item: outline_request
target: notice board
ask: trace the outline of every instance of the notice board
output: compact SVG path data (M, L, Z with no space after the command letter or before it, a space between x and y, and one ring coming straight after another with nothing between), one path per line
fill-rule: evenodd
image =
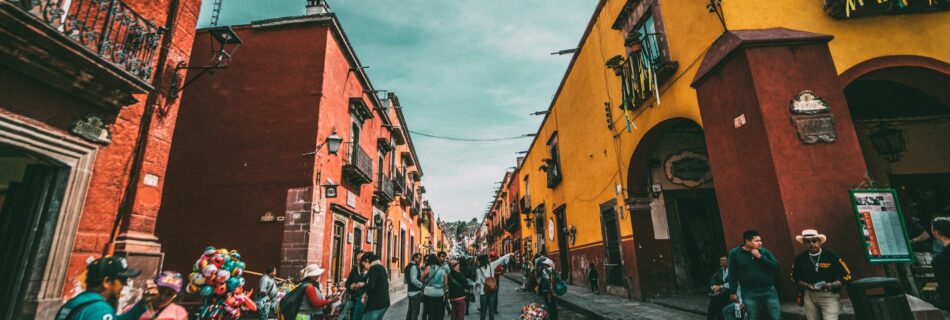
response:
M913 255L906 229L906 225L899 205L897 195L894 189L862 189L858 190L849 190L861 240L864 245L864 251L868 262L880 264L885 263L908 263L913 262Z

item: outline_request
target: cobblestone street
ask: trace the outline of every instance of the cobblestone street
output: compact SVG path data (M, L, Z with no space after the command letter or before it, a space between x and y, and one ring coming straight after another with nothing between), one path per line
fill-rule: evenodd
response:
M541 303L542 299L533 293L515 291L520 285L504 277L500 277L501 281L499 297L499 309L500 315L496 315L496 319L501 320L519 319L522 306L535 302ZM407 300L403 298L392 305L385 315L385 320L405 320L408 305ZM587 317L565 309L562 306L559 310L559 320L589 319ZM466 319L479 319L478 305L477 301L471 305L472 309ZM444 319L449 319L448 313ZM404 298L404 294L399 296ZM397 296L393 296L395 300Z

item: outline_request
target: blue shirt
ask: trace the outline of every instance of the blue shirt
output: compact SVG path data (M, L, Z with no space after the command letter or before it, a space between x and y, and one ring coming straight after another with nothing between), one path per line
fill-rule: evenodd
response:
M134 320L140 318L142 314L147 312L143 302L136 303L127 313L120 315L116 315L115 311L111 305L107 302L101 294L89 291L85 291L65 303L57 313L56 320ZM75 312L72 311L77 307L80 308ZM71 312L74 313L68 318Z

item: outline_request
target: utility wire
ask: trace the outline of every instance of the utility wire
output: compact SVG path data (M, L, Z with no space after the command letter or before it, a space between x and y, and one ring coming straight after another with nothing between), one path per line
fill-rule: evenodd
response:
M443 140L459 142L495 142L508 141L526 138L533 137L533 135L524 135L511 137L489 138L476 138L456 137L439 135L428 133L411 130L409 130L410 133L431 138L439 139Z

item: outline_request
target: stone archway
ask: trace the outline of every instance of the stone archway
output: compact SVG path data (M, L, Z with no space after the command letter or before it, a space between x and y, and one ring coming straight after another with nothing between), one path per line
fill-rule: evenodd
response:
M723 239L722 224L715 195L703 128L691 120L680 118L673 118L654 126L639 143L630 160L627 177L630 209L640 294L645 297L678 293L703 292L708 285L708 275L715 271L719 257L725 254L726 248Z

